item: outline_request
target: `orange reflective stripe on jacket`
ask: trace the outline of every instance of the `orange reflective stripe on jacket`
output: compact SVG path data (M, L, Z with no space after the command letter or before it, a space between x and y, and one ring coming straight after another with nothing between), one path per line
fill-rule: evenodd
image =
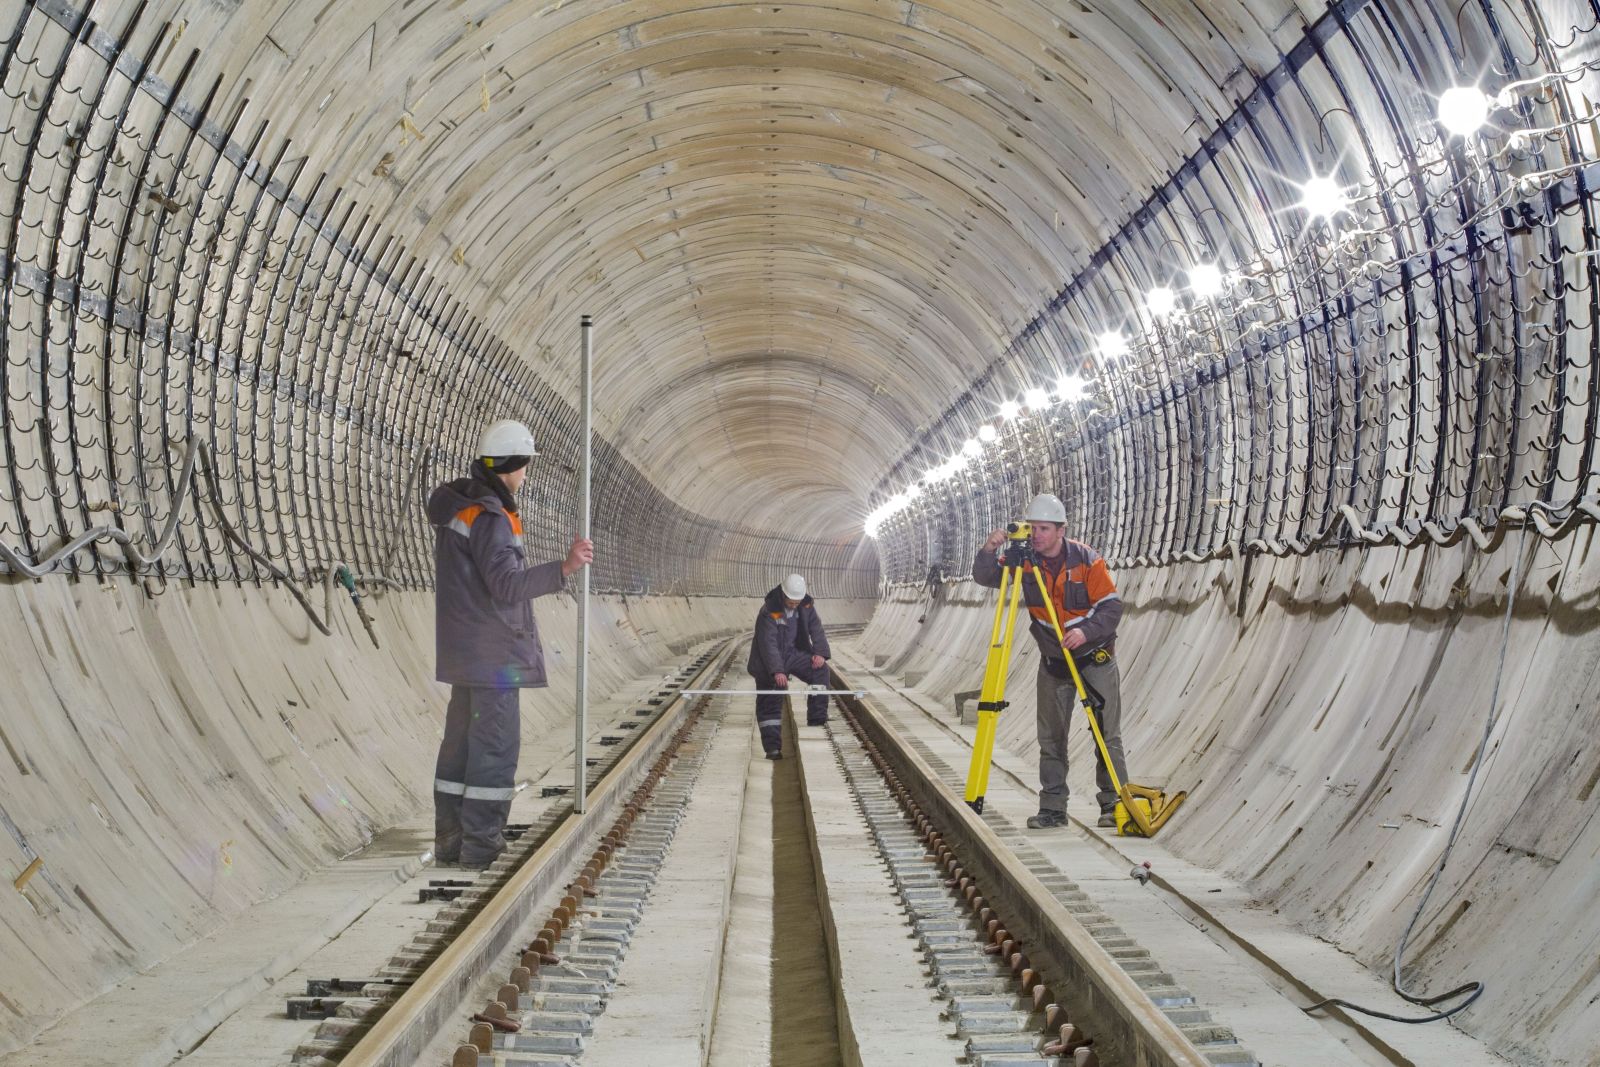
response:
M480 505L472 505L459 511L447 527L465 536L470 536L470 529L477 518L488 509ZM505 512L506 516L509 520L513 534L520 537L523 532L518 514L514 512Z

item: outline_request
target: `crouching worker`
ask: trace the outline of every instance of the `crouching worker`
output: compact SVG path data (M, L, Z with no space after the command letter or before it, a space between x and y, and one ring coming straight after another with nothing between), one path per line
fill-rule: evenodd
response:
M825 631L802 575L789 574L780 585L768 593L756 620L748 669L759 689L786 689L792 676L814 685L828 683L830 674L826 663L831 654ZM781 759L781 722L784 696L762 695L756 697L756 718L767 759ZM814 726L823 725L828 719L828 696L815 694L807 699L807 724Z
M1120 718L1119 670L1114 657L1116 632L1123 606L1102 556L1088 545L1065 537L1066 512L1059 497L1042 493L1032 500L1024 517L1032 526L1031 544L1041 560L1043 576L1069 651L1092 698L1099 698L1098 721L1119 781L1127 782ZM1062 645L1055 634L1032 564L1024 566L1022 591L1031 619L1030 629L1042 654L1037 679L1036 727L1039 750L1039 812L1026 820L1028 828L1065 826L1068 794L1067 773L1068 728L1080 705ZM973 581L980 585L998 589L1002 579L996 551L1008 540L1005 529L992 532L973 561ZM1118 795L1096 745L1099 827L1114 827Z
M566 559L529 567L525 564L516 496L536 451L532 432L520 422L499 419L484 430L470 476L438 486L429 499L426 513L435 531L437 679L452 686L443 738L437 760L434 793L436 820L434 852L438 863L483 870L506 848L504 830L514 792L520 741L519 689L547 686L542 648L530 600L562 590L565 579L593 560L592 542L574 539Z

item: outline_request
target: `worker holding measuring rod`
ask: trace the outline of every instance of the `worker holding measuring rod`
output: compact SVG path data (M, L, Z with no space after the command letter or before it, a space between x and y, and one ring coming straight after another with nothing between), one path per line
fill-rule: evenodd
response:
M1030 630L1042 654L1037 677L1036 729L1039 747L1039 812L1027 819L1027 827L1037 829L1066 825L1068 729L1079 698L1062 646L1069 650L1085 686L1098 705L1098 719L1104 741L1104 754L1096 744L1099 827L1116 827L1117 785L1128 781L1120 725L1119 671L1114 655L1116 630L1123 606L1103 558L1092 547L1065 537L1066 508L1056 495L1039 493L1029 505L1024 517L1031 526L1031 544L1063 634L1058 638L1031 562L1025 565L1021 591L1031 618ZM1005 529L991 533L973 561L973 581L988 588L1001 588L1002 568L997 552L1009 537ZM1104 764L1108 752L1116 773L1114 780Z
M502 418L490 424L481 435L469 476L437 486L428 501L427 514L435 532L437 679L452 686L433 787L436 816L435 857L440 864L483 870L507 847L503 833L513 799L520 740L519 690L548 685L542 647L530 600L562 590L565 579L593 562L593 543L584 537L574 539L565 559L532 566L526 564L516 495L537 452L532 431L521 422Z

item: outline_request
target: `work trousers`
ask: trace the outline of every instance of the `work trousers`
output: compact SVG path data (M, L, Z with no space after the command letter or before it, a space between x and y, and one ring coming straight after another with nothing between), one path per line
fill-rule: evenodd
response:
M434 854L440 861L479 864L491 862L506 848L504 829L515 792L515 778L520 742L519 690L453 685L437 762L434 795L436 817Z
M781 723L784 697L777 695L764 695L756 697L756 717L764 750L767 754L781 753ZM783 672L789 676L792 686L795 679L812 685L827 684L830 679L830 671L826 663L818 669L811 665L811 654L792 648L787 655ZM828 696L808 696L807 701L807 725L822 725L828 718ZM759 688L770 689L775 687L774 675L768 674L755 678Z
M1036 725L1039 748L1039 806L1041 811L1066 812L1069 788L1067 781L1069 728L1074 716L1084 716L1074 684L1070 678L1059 679L1047 672L1041 663L1037 677ZM1079 670L1086 684L1104 700L1098 712L1100 728L1119 780L1128 781L1120 725L1119 671L1116 660L1103 664L1080 664ZM1110 812L1119 800L1097 745L1095 745L1097 798L1101 812Z

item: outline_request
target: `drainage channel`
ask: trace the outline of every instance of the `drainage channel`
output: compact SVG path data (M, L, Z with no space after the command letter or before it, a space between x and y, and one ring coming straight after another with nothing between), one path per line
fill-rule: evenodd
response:
M1150 954L1114 925L1084 892L1018 835L975 815L940 783L938 773L882 723L865 699L844 698L844 727L829 727L835 751L905 907L912 929L970 1061L980 1067L1234 1064L1246 1067L1259 1062L1164 972Z
M391 1009L406 998L426 997L427 1003L408 1014L449 1026L454 1006L443 1003L452 993L458 1001L470 982L471 962L452 959L450 975L436 975L442 960L489 919L503 928L536 890L550 885L554 873L542 870L553 859L563 859L612 804L596 804L598 795L610 798L630 767L654 748L665 717L678 712L682 698L676 694L696 679L725 671L730 642L699 655L636 707L633 718L617 724L618 734L601 736L602 755L587 759L591 814L579 817L568 805L545 812L529 826L508 826L508 848L490 868L475 878L440 878L421 891L422 902L445 901L427 927L372 975L360 978L308 983L306 996L289 998L289 1015L324 1019L312 1037L297 1048L292 1063L316 1067L340 1063L408 1063L432 1035L418 1022L401 1038L384 1033L382 1050L365 1049ZM602 842L590 864L567 889L583 885L590 868L598 864L589 888L637 817L636 806L657 787L675 753L704 715L703 699L690 709ZM509 1030L507 1015L522 1008L520 988L512 1004L490 1005L476 1016L492 1032ZM557 963L549 945L534 941L534 971L542 965L582 971L583 960ZM581 975L557 971L544 976L550 987L528 985L534 993L561 996L562 982L581 984ZM505 939L507 932L483 930L478 940ZM545 796L570 794L570 786L544 787ZM607 925L602 922L590 928L596 942ZM518 953L520 966L529 962L527 951ZM650 841L653 827L634 844Z

